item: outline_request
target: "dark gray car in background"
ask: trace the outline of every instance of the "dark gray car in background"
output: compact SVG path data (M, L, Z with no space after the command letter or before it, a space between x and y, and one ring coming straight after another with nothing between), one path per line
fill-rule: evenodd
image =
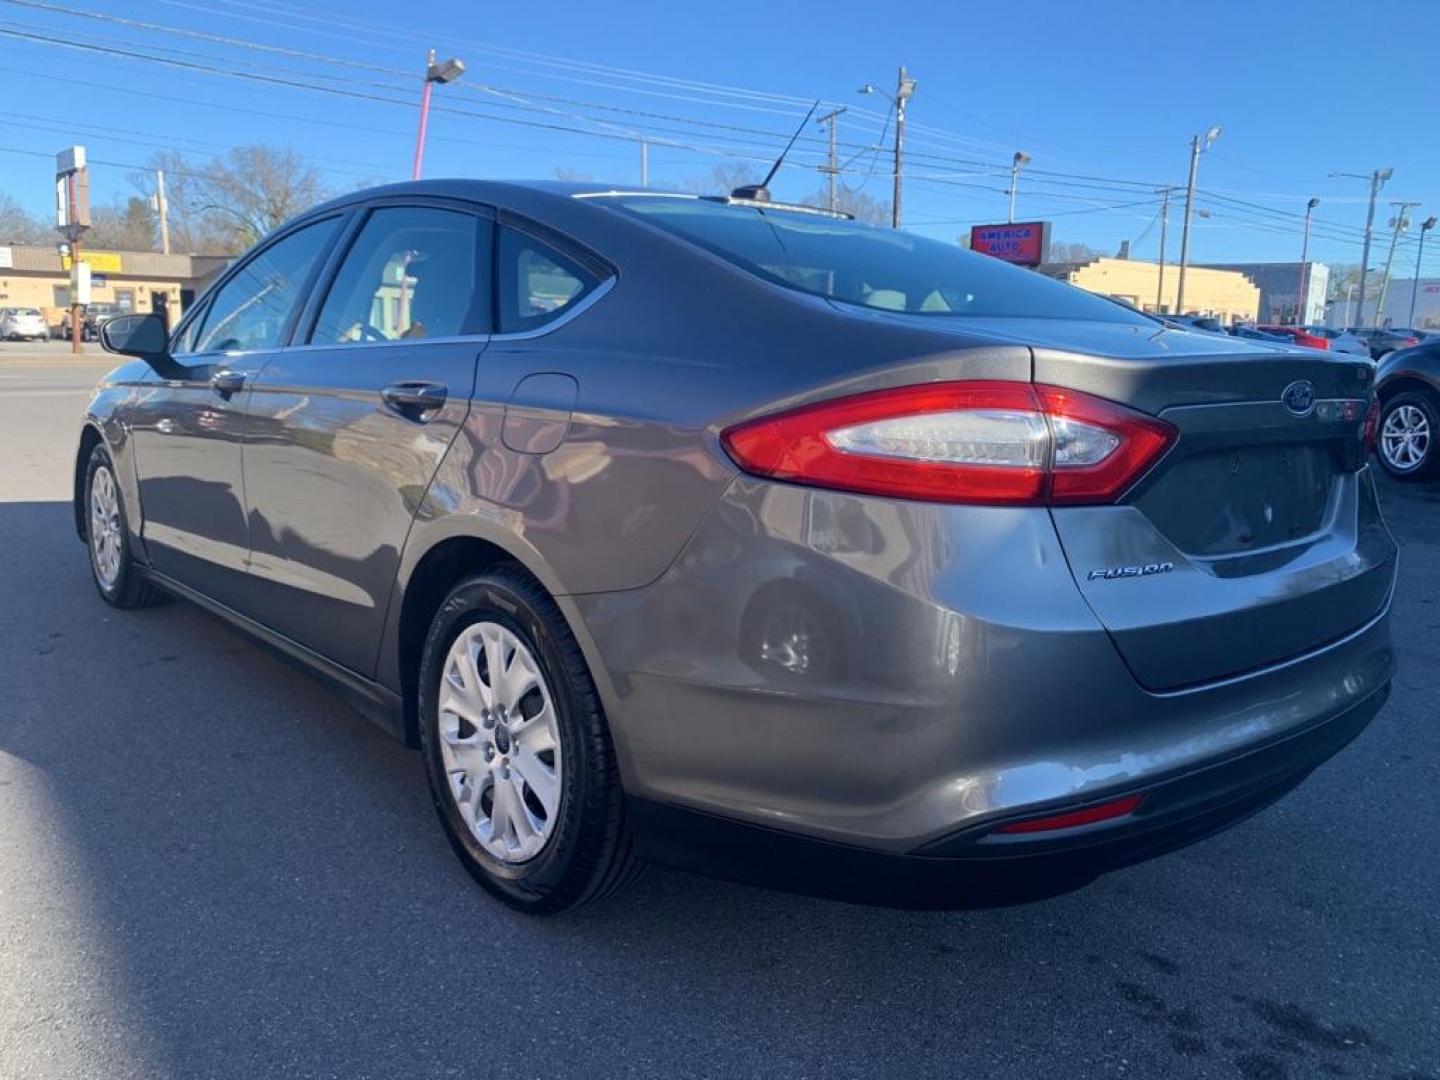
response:
M561 186L439 181L360 192L306 213L239 260L168 338L155 316L127 316L104 327L107 347L142 358L107 375L88 407L75 464L75 514L102 597L123 608L173 593L204 605L329 678L368 714L422 750L438 813L453 846L482 885L518 908L555 911L608 892L644 857L754 880L894 904L978 904L1052 893L1226 827L1271 802L1361 731L1385 700L1395 664L1387 627L1397 551L1379 513L1365 445L1372 363L1171 329L1116 304L950 245L772 203Z

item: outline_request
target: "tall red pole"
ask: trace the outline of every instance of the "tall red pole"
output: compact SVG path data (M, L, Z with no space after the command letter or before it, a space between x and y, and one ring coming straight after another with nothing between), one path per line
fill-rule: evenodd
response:
M412 180L419 180L421 176L429 113L434 82L428 76L428 72L423 87L418 130L412 168Z

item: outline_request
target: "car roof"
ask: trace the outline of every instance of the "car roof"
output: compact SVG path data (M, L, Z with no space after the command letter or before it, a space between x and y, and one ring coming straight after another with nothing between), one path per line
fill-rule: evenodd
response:
M600 201L607 197L617 196L712 200L713 205L727 205L728 192L700 193L659 190L604 183L549 180L485 180L458 178L437 179L396 183L349 192L310 209L295 220L311 217L373 200L406 196L462 199L502 207L533 207L549 198L559 200ZM761 204L776 211L844 217L848 216L816 207L772 201ZM735 200L728 204L740 207L755 207L757 203L745 200Z

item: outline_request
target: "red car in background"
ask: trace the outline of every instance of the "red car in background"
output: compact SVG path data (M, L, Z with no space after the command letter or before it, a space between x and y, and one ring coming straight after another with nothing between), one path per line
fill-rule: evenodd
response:
M1330 344L1327 338L1298 327L1290 326L1262 325L1257 328L1265 332L1282 336L1292 341L1298 346L1329 351Z

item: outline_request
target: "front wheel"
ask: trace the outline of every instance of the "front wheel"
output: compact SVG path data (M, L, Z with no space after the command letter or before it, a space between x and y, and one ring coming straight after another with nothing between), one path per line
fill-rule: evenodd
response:
M102 598L114 607L127 608L146 606L162 599L164 595L145 578L143 570L133 559L122 494L115 473L113 461L103 445L97 445L90 456L86 477L86 538L93 580Z
M421 743L433 802L453 849L477 882L509 905L535 914L561 911L603 896L632 876L635 863L623 817L623 798L613 746L597 693L578 645L550 595L518 567L504 566L464 580L453 589L433 618L421 661L418 702Z
M1437 451L1436 440L1440 433L1440 404L1434 396L1424 391L1415 390L1399 393L1383 404L1377 433L1377 452L1381 465L1390 475L1403 480L1427 479L1439 472L1440 455Z

